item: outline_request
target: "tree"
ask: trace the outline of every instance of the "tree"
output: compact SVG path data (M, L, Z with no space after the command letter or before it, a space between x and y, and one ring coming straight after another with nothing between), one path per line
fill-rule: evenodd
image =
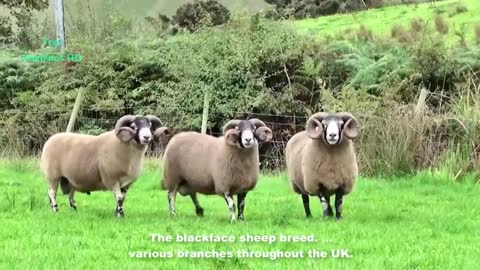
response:
M0 0L0 5L4 6L10 9L19 8L24 8L36 10L41 10L47 8L49 4L47 0Z
M26 48L32 48L34 42L30 39L26 29L29 25L31 21L32 11L35 10L42 10L48 7L50 1L46 0L0 0L0 6L6 7L9 11L11 16L16 17L16 25L19 30L16 34L12 30L12 19L8 16L4 16L0 17L0 21L2 21L2 28L0 32L0 40L4 39L3 40L7 42L15 41L19 46Z

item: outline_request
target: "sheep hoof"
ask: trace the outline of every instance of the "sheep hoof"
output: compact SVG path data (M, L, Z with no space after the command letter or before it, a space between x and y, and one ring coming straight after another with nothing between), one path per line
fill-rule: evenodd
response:
M237 221L244 221L244 216L243 215L239 215L237 219L239 220Z
M231 217L230 222L231 223L235 223L236 220L235 217Z
M120 208L120 209L117 208L115 212L115 214L117 218L124 217L124 213L123 209Z
M203 217L204 216L204 212L203 208L197 208L196 211L196 215L200 217Z
M59 209L57 205L53 205L52 207L52 211L55 213L59 211Z
M335 221L341 221L343 219L342 216L336 216L335 219Z
M77 211L77 207L75 205L71 205L72 210Z
M329 210L323 212L323 217L328 218L330 218L334 216L334 215L332 211L327 211Z

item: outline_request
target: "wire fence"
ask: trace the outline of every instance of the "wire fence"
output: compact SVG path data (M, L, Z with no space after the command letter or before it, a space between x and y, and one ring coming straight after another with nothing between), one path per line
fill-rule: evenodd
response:
M39 155L44 144L49 137L57 132L65 132L71 111L65 110L31 111L16 111L12 110L0 112L0 125L3 125L4 134L0 140L0 145L3 149L3 155L9 156L14 154L29 155ZM208 118L212 120L208 122L207 134L217 137L222 136L221 127L231 119L246 119L257 118L263 121L273 132L273 139L268 142L263 142L259 144L260 165L262 170L278 170L284 168L284 151L287 141L296 133L304 129L307 116L270 114L264 113L242 112L231 112L227 113L209 113ZM84 109L80 111L73 132L96 135L113 129L117 120L123 115L136 113L134 108L105 108L103 109ZM174 134L184 131L201 131L197 121L178 121L177 115L155 115L160 118L164 125L171 128ZM147 152L147 156L161 157L166 146L152 144ZM19 127L18 123L23 123Z
M366 175L385 173L411 172L416 170L440 166L449 148L456 155L455 149L461 146L474 149L480 148L480 125L474 120L456 118L449 115L427 113L420 122L415 121L415 104L410 104L393 109L387 114L382 116L369 114L355 114L362 127L361 136L354 142L360 171ZM9 157L13 155L28 156L39 155L46 140L53 134L66 131L71 110L26 111L10 111L0 112L0 154ZM288 140L295 134L304 130L307 119L307 115L288 115L250 112L228 112L224 113L212 112L208 114L208 127L206 133L216 137L221 136L222 126L232 119L246 119L257 118L263 121L273 131L273 140L259 143L260 167L263 171L280 171L285 169L284 152ZM201 131L201 113L187 113L183 111L168 114L140 112L133 108L118 108L84 109L80 111L73 132L96 135L113 129L117 120L125 114L153 114L160 118L165 126L172 128L172 133L177 134L183 131ZM472 158L466 158L461 162L452 162L453 170L464 170L473 161L478 160L476 150ZM161 157L166 146L152 144L147 152L148 157Z

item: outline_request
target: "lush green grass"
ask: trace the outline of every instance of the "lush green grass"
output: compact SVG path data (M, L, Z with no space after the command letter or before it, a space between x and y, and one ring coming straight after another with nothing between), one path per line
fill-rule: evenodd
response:
M434 19L437 15L441 15L449 25L448 41L451 43L459 39L454 33L461 30L463 26L467 41L472 41L474 38L474 25L480 23L480 19L477 14L480 14L480 1L476 0L444 0L434 4L426 3L415 5L401 5L369 10L360 12L321 17L314 19L307 19L294 22L301 33L306 33L325 38L338 35L350 31L357 31L362 24L375 35L389 36L393 26L398 25L402 26L408 30L412 19L417 18L423 19L427 24L429 33L435 31ZM464 6L468 9L466 12L455 14L456 6Z
M0 269L24 268L43 269L195 269L304 269L308 267L314 269L479 269L480 236L477 232L480 225L480 186L472 184L456 184L437 181L427 175L408 179L359 179L356 190L344 200L344 220L340 222L326 221L321 218L321 208L318 199L310 200L314 218L307 220L304 215L300 197L291 192L285 176L262 176L256 189L248 195L246 207L246 222L229 224L227 206L222 198L200 196L200 201L205 209L205 217L196 217L190 199L183 197L177 199L178 216L173 219L168 216L166 194L158 189L160 173L152 164L129 192L125 206L126 216L122 219L115 218L113 214L115 205L112 194L108 192L96 192L89 196L82 194L77 195L78 213L70 210L65 196L59 196L60 212L53 214L48 207L45 184L36 167L36 162L9 162L1 161L0 168ZM221 259L131 258L128 252L141 251L173 251L177 250L208 251L214 249L218 251L234 251L245 249L252 251L305 251L312 249L329 251L336 248L349 250L352 258L298 259L251 259L229 258ZM317 242L313 243L177 243L151 242L149 233L158 233L166 235L185 234L198 235L205 234L228 235L315 235Z

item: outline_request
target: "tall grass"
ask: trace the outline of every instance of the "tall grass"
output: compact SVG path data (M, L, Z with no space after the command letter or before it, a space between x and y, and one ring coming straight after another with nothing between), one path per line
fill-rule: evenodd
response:
M443 113L429 111L427 106L424 114L420 119L416 118L414 104L400 106L391 110L380 116L365 116L362 120L364 127L363 135L357 145L360 165L362 172L369 174L413 173L418 170L428 169L448 175L453 179L458 180L473 172L480 171L480 89L479 78L473 74L467 81L459 87L460 94L458 99L452 100L450 104L443 106L451 108Z

